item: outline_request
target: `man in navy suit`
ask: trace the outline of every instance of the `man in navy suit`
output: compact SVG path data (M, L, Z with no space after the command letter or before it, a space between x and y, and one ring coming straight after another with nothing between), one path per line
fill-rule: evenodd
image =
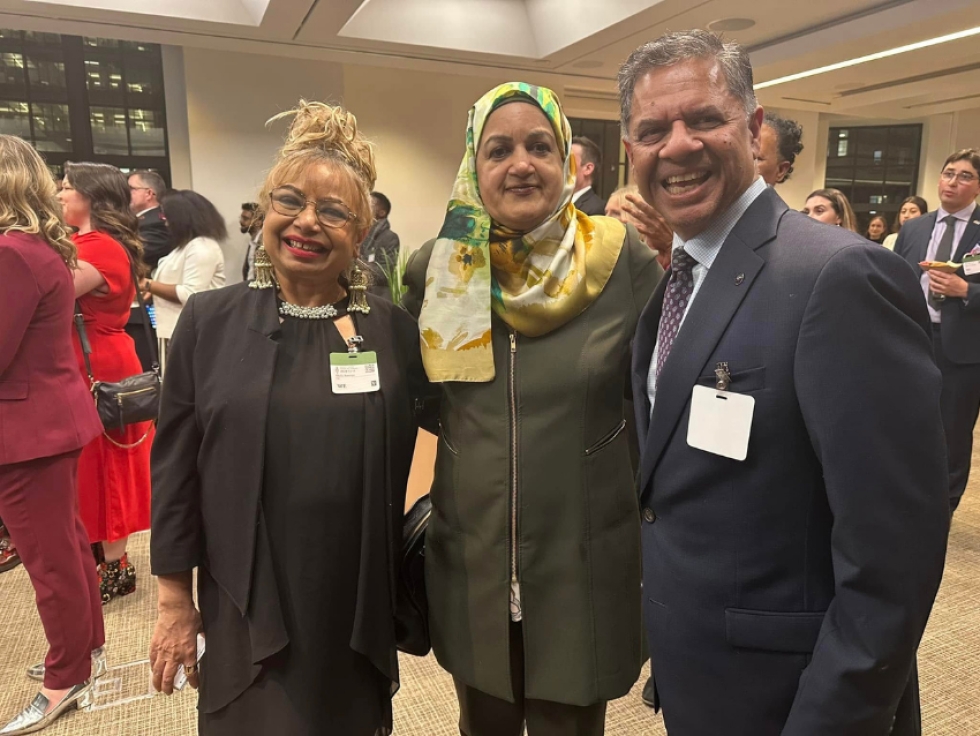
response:
M660 212L675 232L671 269L641 316L634 345L633 388L642 458L640 475L645 612L658 703L671 736L874 736L919 733L915 653L941 579L949 521L940 405L940 376L932 358L928 319L913 273L893 254L843 229L830 227L791 211L754 171L763 114L754 97L751 65L744 50L703 30L668 34L634 51L619 73L624 140L642 197Z
M980 411L980 271L967 274L961 266L954 274L936 270L922 271L918 264L924 261L961 262L972 252L980 253L980 210L975 201L980 193L980 149L964 149L951 154L943 165L938 188L941 205L938 211L906 222L896 242L895 252L907 260L920 280L919 290L928 305L936 360L943 378L941 405L948 452L950 513L956 509L966 488L971 466L974 427Z

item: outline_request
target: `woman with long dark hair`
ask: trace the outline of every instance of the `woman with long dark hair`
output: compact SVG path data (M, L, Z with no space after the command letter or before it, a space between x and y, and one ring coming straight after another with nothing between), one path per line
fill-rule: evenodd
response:
M171 338L183 306L193 293L218 288L225 284L224 261L223 254L219 243L227 238L227 231L223 218L211 202L200 194L189 190L173 190L162 199L163 214L174 243L174 250L161 260L153 278L143 280L143 289L153 296L156 312L161 364L165 364Z
M5 735L29 734L50 725L64 712L80 705L90 689L93 659L98 668L104 665L104 632L100 596L86 531L79 514L76 479L80 451L103 431L86 383L79 374L71 345L73 289L72 271L77 265L76 249L62 220L54 184L40 156L22 139L0 134L0 511L36 591L37 608L49 647L44 665L34 668L44 681L40 692L20 714L0 730Z
M893 250L899 233L902 227L907 220L916 218L926 214L929 210L927 202L924 198L914 195L905 199L901 204L900 209L895 221L890 235L885 238L882 245L890 250Z
M78 269L75 273L75 292L92 350L90 357L93 377L97 381L116 382L143 371L131 337L124 331L136 293L133 271L140 274L142 249L137 220L129 208L130 192L126 176L114 166L98 163L68 163L60 195L65 221L78 231L72 238L78 250ZM83 450L79 463L79 498L82 515L91 543L99 543L102 604L136 591L136 570L125 553L129 535L150 527L150 495L149 456L154 432L152 422L131 424L120 431L106 430ZM88 375L78 335L74 338L80 372Z

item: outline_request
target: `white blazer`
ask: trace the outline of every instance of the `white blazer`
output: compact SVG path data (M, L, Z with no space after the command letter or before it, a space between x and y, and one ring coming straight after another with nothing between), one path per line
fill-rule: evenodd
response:
M197 292L219 288L225 285L224 260L223 253L217 241L204 237L198 237L172 252L160 260L154 278L157 282L175 285L180 304L158 297L154 299L158 338L171 339L178 318L184 305L191 295Z

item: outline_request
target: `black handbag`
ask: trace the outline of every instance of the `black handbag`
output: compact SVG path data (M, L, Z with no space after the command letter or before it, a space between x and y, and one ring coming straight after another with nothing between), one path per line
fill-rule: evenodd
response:
M395 630L397 647L403 652L417 656L426 656L431 649L424 572L424 558L425 536L432 510L432 504L428 494L418 500L404 517L402 557L398 577L398 596L395 615Z
M158 416L161 385L160 372L157 348L151 332L148 316L134 265L130 260L131 273L136 289L142 323L151 353L152 361L151 370L124 379L118 382L101 382L94 377L90 360L91 348L80 307L76 301L74 321L79 337L92 392L97 410L105 430L122 431L127 425L156 420ZM140 440L128 445L119 444L105 433L106 438L116 446L125 449L133 448L144 442L149 434L149 428Z

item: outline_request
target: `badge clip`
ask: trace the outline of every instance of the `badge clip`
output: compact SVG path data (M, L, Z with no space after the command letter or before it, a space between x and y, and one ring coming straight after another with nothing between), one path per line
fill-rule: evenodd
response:
M359 335L355 335L347 339L348 353L350 355L357 355L360 351L359 347L363 342L363 337Z
M721 391L726 391L731 383L731 375L729 369L729 364L726 362L718 362L715 369L716 381L716 390Z

